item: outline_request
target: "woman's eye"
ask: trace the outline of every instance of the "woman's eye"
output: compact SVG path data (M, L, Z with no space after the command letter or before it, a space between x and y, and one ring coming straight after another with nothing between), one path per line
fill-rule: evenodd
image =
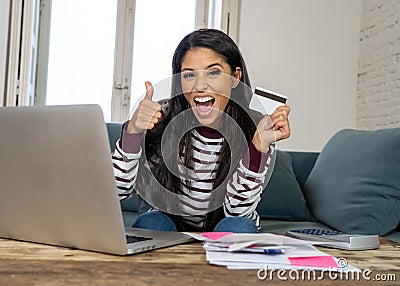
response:
M184 73L183 76L184 79L191 79L195 77L195 74L190 72L186 73Z
M221 74L221 71L217 70L212 70L208 72L208 76L212 76L213 77L217 76Z

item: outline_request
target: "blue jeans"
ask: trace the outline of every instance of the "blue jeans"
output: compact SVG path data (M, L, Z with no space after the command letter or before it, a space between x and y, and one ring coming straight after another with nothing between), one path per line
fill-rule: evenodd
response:
M177 231L177 229L174 222L165 214L160 211L149 211L139 215L135 222L132 226L134 228L150 229L154 230L167 231Z
M258 233L258 230L255 224L251 219L244 217L227 217L223 219L215 226L215 227L213 231L218 232L225 232L244 233Z
M138 217L132 227L137 228L149 229L165 231L177 231L177 228L175 224L172 219L165 214L160 211L151 211L142 214ZM226 217L219 222L216 226L213 231L220 232L250 233L258 233L258 230L256 226L253 221L248 218L244 217Z

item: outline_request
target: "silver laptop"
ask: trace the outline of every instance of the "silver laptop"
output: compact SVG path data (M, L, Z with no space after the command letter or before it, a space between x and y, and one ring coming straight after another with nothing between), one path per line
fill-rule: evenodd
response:
M94 105L69 106L0 107L0 237L82 249L119 255L132 254L153 249L174 245L190 241L190 236L177 232L167 232L136 229L125 229L113 174L110 149L106 127L100 106Z

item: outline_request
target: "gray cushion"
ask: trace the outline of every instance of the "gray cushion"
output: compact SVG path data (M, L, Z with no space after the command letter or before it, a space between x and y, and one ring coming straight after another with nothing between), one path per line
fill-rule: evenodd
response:
M397 227L400 220L400 128L393 128L374 131L363 131L348 129L340 131L333 136L322 150L304 186L304 192L309 206L315 218L331 227L348 233L371 234L385 235Z
M149 209L149 205L140 198L139 196L135 194L131 197L127 199L121 201L121 207L123 211L137 212L141 213L148 210ZM120 138L121 131L122 125L121 123L106 123L106 125L108 133L109 141L111 152L114 152L116 145L117 140Z
M257 208L258 213L262 219L286 220L293 221L315 221L308 208L303 194L295 176L292 166L292 158L287 152L277 150L275 165L270 179L262 194L261 200Z
M115 145L117 141L120 137L121 132L122 124L118 123L106 123L108 133L109 141L111 151L112 153L115 149Z

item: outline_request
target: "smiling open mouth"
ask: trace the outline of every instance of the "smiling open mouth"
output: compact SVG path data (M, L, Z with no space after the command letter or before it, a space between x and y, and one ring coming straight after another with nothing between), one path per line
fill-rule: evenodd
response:
M200 116L204 117L208 116L212 113L213 109L214 101L215 103L215 98L211 96L203 96L201 97L195 97L194 100L195 103L197 108L197 112Z

